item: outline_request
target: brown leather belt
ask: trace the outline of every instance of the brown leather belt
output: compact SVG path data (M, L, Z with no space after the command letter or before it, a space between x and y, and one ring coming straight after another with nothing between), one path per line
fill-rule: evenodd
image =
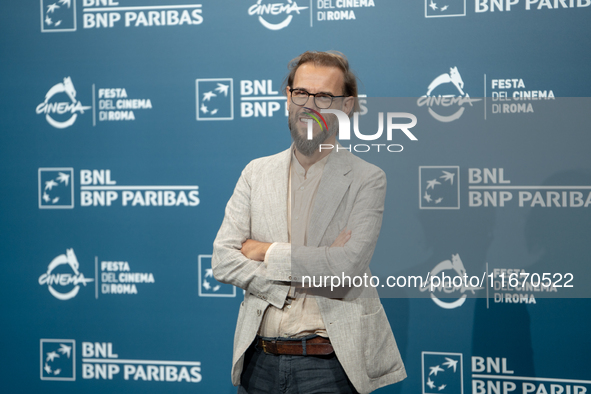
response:
M267 354L284 355L328 355L333 354L334 350L328 338L318 336L311 338L305 338L294 340L281 340L257 338L257 346Z

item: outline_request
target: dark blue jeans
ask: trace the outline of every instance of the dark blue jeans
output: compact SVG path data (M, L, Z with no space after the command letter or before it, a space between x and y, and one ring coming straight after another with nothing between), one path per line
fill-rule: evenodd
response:
M241 377L241 384L238 389L238 394L323 394L333 393L354 394L358 393L347 377L339 361L334 353L327 356L297 356L268 354L253 344L246 352L243 370Z

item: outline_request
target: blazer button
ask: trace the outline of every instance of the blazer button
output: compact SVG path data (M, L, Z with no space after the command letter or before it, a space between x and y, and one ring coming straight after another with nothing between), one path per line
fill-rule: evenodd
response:
M292 276L289 276L288 279L291 280L292 278Z
M261 316L262 312L259 308L257 311L257 316Z

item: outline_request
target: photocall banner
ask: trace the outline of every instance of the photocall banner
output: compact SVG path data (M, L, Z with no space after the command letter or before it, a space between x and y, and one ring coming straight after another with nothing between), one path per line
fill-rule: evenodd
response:
M589 124L591 0L417 0L402 2L379 0L178 0L36 0L5 3L0 16L0 145L2 213L0 254L5 283L0 288L4 358L0 370L3 392L116 393L234 393L230 378L233 337L243 290L215 280L211 266L212 244L241 171L251 160L283 151L291 145L284 83L288 62L306 50L339 50L347 56L360 81L359 115L338 126L340 147L383 169L388 183L382 226L368 277L351 278L352 286L376 286L406 365L408 379L379 393L466 394L583 394L591 391L588 356L591 352L588 236L591 232L591 173ZM343 276L324 278L328 288Z

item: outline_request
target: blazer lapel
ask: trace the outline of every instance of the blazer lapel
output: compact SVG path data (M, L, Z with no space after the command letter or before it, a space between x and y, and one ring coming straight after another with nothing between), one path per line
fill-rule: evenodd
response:
M348 151L335 152L331 153L323 171L323 173L314 202L314 206L312 212L308 229L307 246L319 246L320 242L338 207L349 186L353 178L346 175L352 170L347 157Z
M292 147L276 156L276 160L271 163L272 168L269 169L268 176L264 183L265 187L264 193L260 197L265 199L265 207L266 221L269 233L274 242L288 242L287 223L287 211L288 179Z

